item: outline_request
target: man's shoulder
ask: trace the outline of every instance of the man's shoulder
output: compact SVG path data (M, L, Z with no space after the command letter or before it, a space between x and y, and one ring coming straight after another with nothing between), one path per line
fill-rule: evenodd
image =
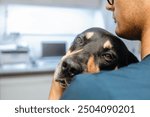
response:
M150 89L150 64L150 57L149 57L138 63L132 64L128 66L117 70L111 71L103 71L98 73L92 74L85 74L77 75L72 82L70 86L64 93L62 99L150 99L150 94L148 93Z

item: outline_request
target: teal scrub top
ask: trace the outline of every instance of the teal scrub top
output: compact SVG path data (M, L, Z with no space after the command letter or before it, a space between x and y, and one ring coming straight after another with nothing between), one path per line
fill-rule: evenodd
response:
M146 56L141 62L134 64L132 64L126 67L121 68L117 70L109 71L102 71L98 73L92 74L81 74L74 77L73 80L70 85L65 91L62 97L61 96L61 100L149 100L150 98L150 55Z

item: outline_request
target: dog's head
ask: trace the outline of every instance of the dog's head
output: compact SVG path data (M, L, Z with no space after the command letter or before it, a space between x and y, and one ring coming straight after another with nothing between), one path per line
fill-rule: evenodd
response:
M54 79L59 82L64 87L71 82L72 77L80 73L86 72L90 73L94 73L98 72L102 70L112 70L117 69L121 67L127 66L129 64L138 62L137 58L129 51L125 45L120 39L108 32L100 28L91 28L86 30L77 36L71 46L69 50L60 62L56 70L54 75Z

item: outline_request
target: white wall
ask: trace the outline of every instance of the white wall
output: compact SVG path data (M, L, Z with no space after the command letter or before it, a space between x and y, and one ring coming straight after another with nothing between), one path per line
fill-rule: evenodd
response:
M3 39L4 34L5 30L6 19L5 18L5 6L2 4L0 4L0 40Z

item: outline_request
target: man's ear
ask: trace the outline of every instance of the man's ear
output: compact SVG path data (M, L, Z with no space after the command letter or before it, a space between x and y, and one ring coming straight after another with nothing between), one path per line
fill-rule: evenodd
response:
M128 54L128 64L136 63L139 62L139 61L135 55L129 51Z

